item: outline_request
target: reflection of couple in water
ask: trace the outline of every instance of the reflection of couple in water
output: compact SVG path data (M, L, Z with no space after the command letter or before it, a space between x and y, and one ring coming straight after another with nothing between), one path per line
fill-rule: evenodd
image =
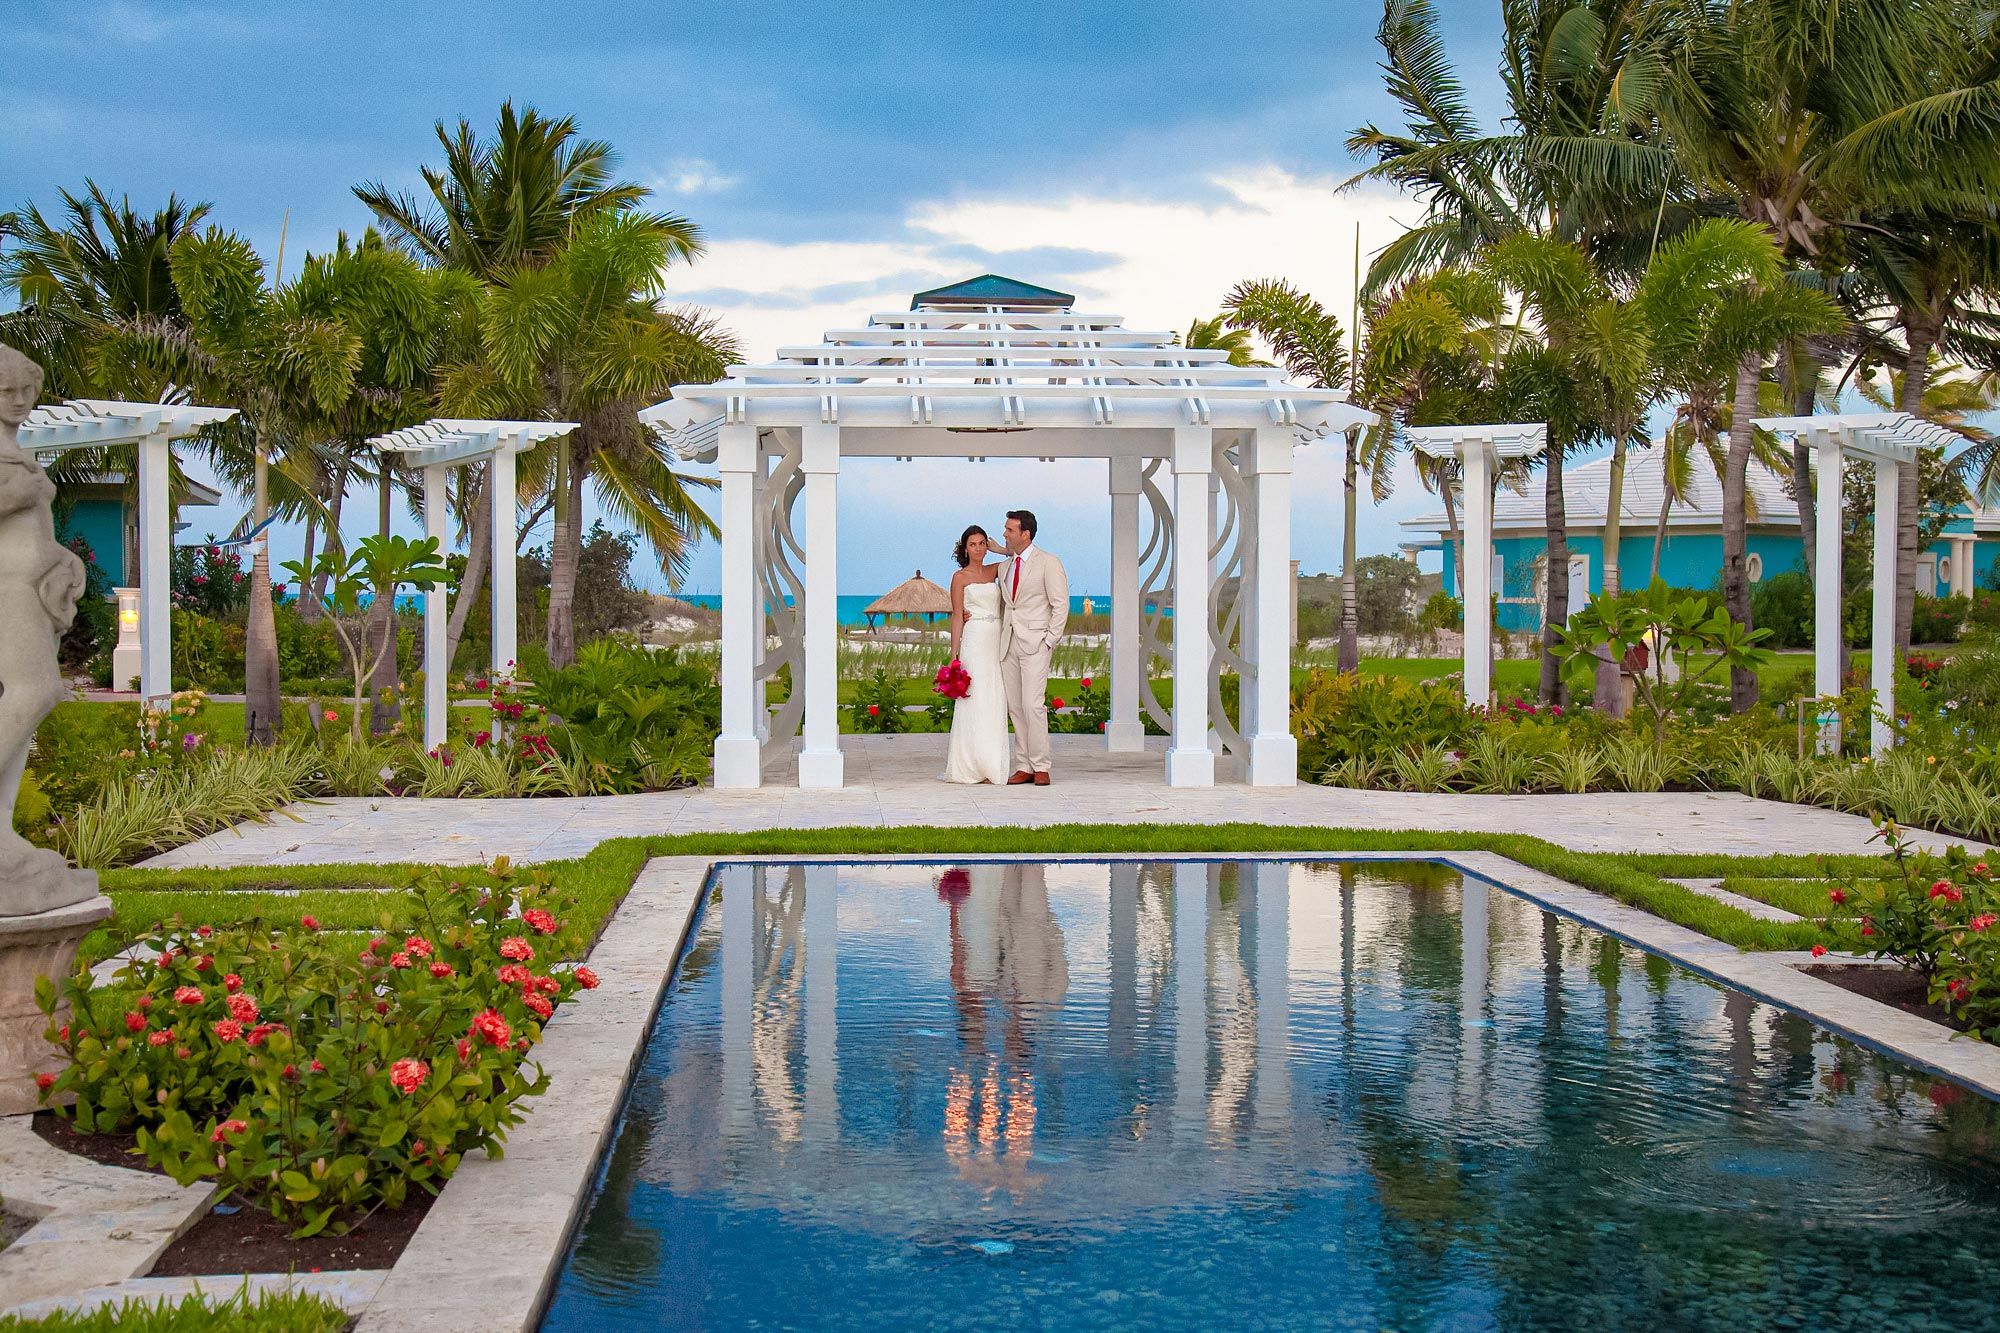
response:
M1060 1015L1069 977L1062 934L1050 907L1043 867L1027 863L954 868L939 876L938 893L950 909L951 971L961 1052L949 1077L944 1118L945 1151L962 1178L990 1192L1003 1188L1018 1195L1034 1183L1028 1172L1038 1110L1031 1038L1036 1028ZM992 1005L998 1004L999 1052L988 1048L988 1024Z

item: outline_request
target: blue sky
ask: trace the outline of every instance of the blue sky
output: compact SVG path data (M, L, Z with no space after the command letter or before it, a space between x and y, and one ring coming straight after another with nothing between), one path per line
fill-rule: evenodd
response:
M706 229L709 256L671 275L672 296L717 308L759 360L779 341L810 341L829 325L906 304L909 291L991 268L1064 289L1147 328L1184 327L1242 277L1288 276L1344 308L1357 221L1370 249L1418 213L1386 193L1331 191L1354 168L1341 143L1361 121L1394 116L1375 67L1378 3L1185 3L827 4L225 4L15 0L0 33L0 118L0 203L46 202L90 176L149 211L170 191L216 204L214 219L274 254L282 224L294 256L368 223L349 187L366 179L415 188L419 165L439 159L432 124L464 116L485 128L505 98L565 115L620 149L623 169ZM856 464L843 477L842 591L877 592L922 565L940 568L960 526L999 517L935 500L965 490L971 464ZM988 464L978 483L1042 513L1046 542L1068 556L1080 589L1104 585L1107 504L1099 466ZM1311 570L1336 562L1338 494L1331 450L1303 459L1295 552ZM1449 37L1486 116L1495 114L1496 5L1445 0ZM1391 549L1398 519L1435 506L1405 471L1389 504L1363 518L1362 550ZM715 552L703 551L688 588L715 588Z

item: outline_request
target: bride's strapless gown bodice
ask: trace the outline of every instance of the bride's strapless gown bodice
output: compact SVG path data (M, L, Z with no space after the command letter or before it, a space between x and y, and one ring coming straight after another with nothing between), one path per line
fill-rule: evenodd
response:
M999 641L1001 598L997 581L970 584L964 591L966 622L961 631L959 659L972 681L969 695L955 702L945 780L960 783L1005 783L1010 761L1005 693L1000 670Z

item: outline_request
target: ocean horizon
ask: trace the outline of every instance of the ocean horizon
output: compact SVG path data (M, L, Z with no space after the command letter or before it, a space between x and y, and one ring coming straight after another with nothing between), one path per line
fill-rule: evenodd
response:
M837 599L837 620L841 626L865 626L868 622L864 609L879 598L882 594L840 594ZM1083 594L1071 596L1071 615L1107 614L1112 601L1107 595ZM711 610L720 610L721 598L720 593L683 593L667 595L689 604Z

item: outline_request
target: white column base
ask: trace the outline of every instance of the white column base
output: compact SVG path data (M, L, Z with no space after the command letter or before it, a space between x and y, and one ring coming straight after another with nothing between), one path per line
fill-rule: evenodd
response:
M1279 733L1254 735L1249 742L1248 780L1250 785L1261 787L1280 787L1297 785L1298 744L1293 736Z
M1205 748L1175 748L1169 750L1166 757L1166 780L1169 787L1206 788L1215 786L1215 753Z
M839 749L825 750L804 749L800 753L798 763L798 785L804 789L837 789L844 786L844 755Z
M718 735L714 743L713 756L713 782L718 790L755 790L761 786L761 747L754 736Z
M1105 731L1107 750L1112 753L1142 753L1145 749L1146 732L1142 722L1113 720L1107 723Z

